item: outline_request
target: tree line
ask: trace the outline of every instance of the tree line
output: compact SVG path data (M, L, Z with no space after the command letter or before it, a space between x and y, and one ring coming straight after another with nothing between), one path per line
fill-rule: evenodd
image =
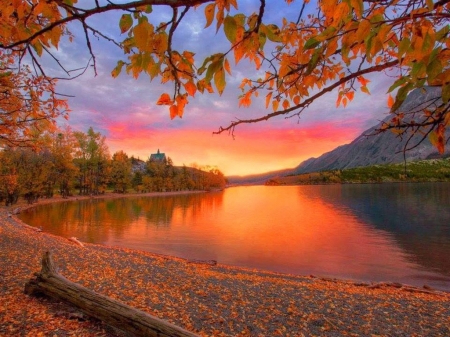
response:
M29 203L37 202L39 198L51 198L56 193L66 198L75 194L82 195L98 195L103 194L108 190L118 193L125 193L131 190L138 192L157 192L191 190L204 190L221 189L225 187L226 180L222 172L215 167L194 165L190 168L184 165L180 167L174 166L170 157L160 161L142 160L129 156L122 150L116 152L111 156L104 136L90 127L87 132L73 131L69 128L62 130L49 131L35 137L34 141L35 147L6 146L0 150L0 202L4 201L7 206L15 204L21 196Z

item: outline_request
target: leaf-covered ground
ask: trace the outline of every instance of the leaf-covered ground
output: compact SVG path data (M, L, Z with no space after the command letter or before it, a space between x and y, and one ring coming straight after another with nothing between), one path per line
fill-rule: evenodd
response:
M51 250L62 275L100 293L116 299L204 336L450 336L450 293L425 293L406 287L397 288L390 286L369 287L363 284L310 277L302 277L242 269L219 265L213 266L137 251L88 244L83 248L66 239L32 230L13 217L8 217L5 209L0 210L0 336L121 336L120 332L107 327L100 322L86 318L68 305L50 299L29 297L23 293L24 284L40 269L40 260L45 250Z

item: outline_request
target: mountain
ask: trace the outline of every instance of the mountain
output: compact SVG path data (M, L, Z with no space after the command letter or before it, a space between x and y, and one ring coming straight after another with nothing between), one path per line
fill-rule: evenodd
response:
M407 140L405 137L401 140L395 133L388 131L374 135L376 129L379 129L382 123L390 121L393 115L388 115L383 121L365 131L351 143L340 146L333 150L324 154L317 158L309 158L293 169L288 169L249 176L238 177L238 176L227 177L230 184L260 184L270 179L284 176L323 171L324 170L342 169L381 164L398 163L404 160L403 148ZM410 93L407 98L399 109L399 111L408 111L419 110L425 103L431 99L440 97L441 91L440 87L427 87L425 90L417 89ZM445 155L439 155L435 147L433 147L427 138L422 143L413 149L406 152L406 161L413 161L431 158L438 158L445 157L450 155L449 145L447 146ZM418 143L422 136L416 134L409 143L411 145ZM450 135L449 129L446 135Z
M293 173L295 169L285 169L283 170L273 171L265 173L245 176L227 176L228 184L231 185L253 185L264 184L267 180L288 175Z
M349 144L343 145L317 158L311 158L301 163L291 174L298 174L337 169L342 169L381 164L398 163L404 160L403 150L407 140L406 137L400 138L392 132L388 131L375 135L375 130L379 128L382 122L364 132ZM410 111L419 109L427 101L433 98L439 97L441 91L440 87L427 87L425 91L417 89L410 93L406 100L399 109L401 111ZM412 161L447 156L450 154L448 147L445 155L441 156L427 138L419 145L413 149L406 152L405 156L407 161ZM417 144L423 135L417 134L412 139L408 145ZM383 122L388 122L393 116L387 116Z

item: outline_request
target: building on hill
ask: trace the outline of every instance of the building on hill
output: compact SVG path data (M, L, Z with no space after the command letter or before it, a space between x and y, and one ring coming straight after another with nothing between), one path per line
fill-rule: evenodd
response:
M160 153L160 150L158 149L157 153L151 154L150 157L150 162L158 162L165 163L166 161L166 157L165 153Z

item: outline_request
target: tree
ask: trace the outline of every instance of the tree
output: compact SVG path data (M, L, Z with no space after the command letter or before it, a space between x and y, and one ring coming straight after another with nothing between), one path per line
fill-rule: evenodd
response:
M65 198L71 195L71 191L74 179L77 173L77 168L73 162L74 152L74 148L76 148L76 140L70 128L63 130L58 130L51 134L51 147L50 147L53 158L53 171L52 180L55 184L59 184L59 190L62 197Z
M111 182L114 187L114 192L125 193L127 189L131 183L131 162L128 157L126 153L122 151L117 151L119 152L114 153L112 158L111 165Z
M110 157L108 147L107 148L105 137L98 132L95 132L91 126L88 130L87 134L80 132L73 132L78 144L75 150L74 164L78 167L78 186L81 195L94 194L99 194L104 192L107 183L109 179L109 168L108 164Z
M17 202L20 192L19 180L19 176L14 153L10 149L6 149L0 152L0 201L4 201L2 200L5 199L5 205L7 206L15 204Z
M33 130L37 129L41 131L54 128L54 124L57 117L62 116L67 117L67 104L65 100L57 98L55 90L56 81L48 78L42 75L33 75L28 65L18 65L17 57L0 50L0 145L17 146L31 146L33 138L31 135Z
M169 106L170 118L182 117L187 101L197 93L224 92L227 76L232 76L231 58L237 64L245 60L254 65L254 69L249 68L249 75L264 73L260 78L244 78L240 86L242 92L238 103L244 108L263 93L267 108L273 111L258 118L235 120L215 133L234 132L237 125L264 121L279 115L298 116L314 102L330 91L335 91L337 95L336 106L346 106L359 92L370 94L368 74L384 72L393 80L388 90L387 103L394 115L391 121L379 130L395 129L400 134L424 132L442 153L446 142L445 131L450 122L449 104L450 94L450 41L449 36L450 2L446 0L400 0L396 1L330 0L306 1L284 0L292 15L270 23L265 12L266 0L254 0L257 12L238 12L239 0L142 0L117 3L94 1L91 7L77 7L75 0L41 1L8 1L2 9L1 30L3 55L22 61L27 55L35 67L38 76L49 78L39 60L40 55L47 54L54 57L70 79L72 73L52 54L63 36L73 37L69 25L75 21L81 24L85 41L95 69L96 61L91 45L92 36L111 42L123 50L124 56L112 71L112 76L117 77L123 69L136 78L143 72L153 79L159 77L163 83L173 83L171 93L162 93L156 104ZM205 13L206 29L213 27L224 35L229 43L220 51L199 60L195 58L196 51L177 51L174 42L175 33L188 12L201 5ZM398 111L410 91L432 85L441 87L441 100L434 101L418 112ZM111 37L89 23L90 17L114 11L122 11L118 26L124 38ZM162 22L152 15L153 6L165 6L173 12L170 21Z

